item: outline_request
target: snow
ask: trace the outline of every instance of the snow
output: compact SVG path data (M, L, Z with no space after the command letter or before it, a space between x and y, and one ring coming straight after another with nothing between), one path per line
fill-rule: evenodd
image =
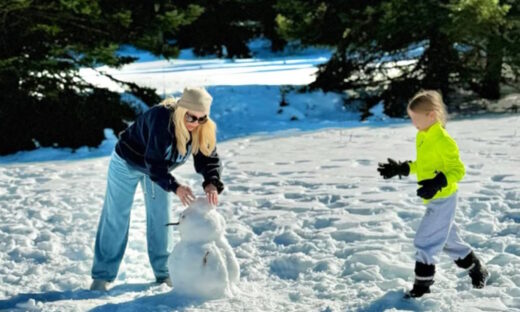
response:
M174 248L168 260L168 268L173 285L174 291L176 293L203 300L225 297L233 297L235 290L235 285L239 279L239 265L232 249L225 237L225 218L209 203L205 197L199 197L183 212L179 218L178 230L181 238Z
M275 86L284 85L304 85L313 81L316 70L316 65L326 62L331 56L331 51L324 49L308 49L300 51L289 49L283 53L270 53L265 50L266 41L257 41L252 44L253 53L258 57L247 59L221 59L208 57L202 58L195 58L190 50L183 50L178 58L169 60L161 59L152 59L148 53L138 53L138 57L148 61L135 63L125 66L120 70L103 66L96 69L83 69L79 72L86 81L109 87L115 91L122 91L121 88L107 78L101 77L98 72L106 72L123 81L132 81L140 85L155 88L163 95L167 95L182 92L188 81L192 85L217 86L242 86L250 84Z
M402 310L455 311L520 311L520 115L505 114L450 120L448 130L458 143L467 174L459 186L459 204L456 215L460 233L487 265L491 275L488 286L481 290L472 289L469 278L445 255L441 256L432 293L418 300L402 300L403 292L412 284L414 260L413 236L425 210L416 194L415 178L384 180L377 175L377 163L389 157L404 161L414 157L415 130L409 121L388 119L376 105L373 118L359 123L359 114L343 110L340 95L316 92L308 95L291 92L286 96L290 105L279 115L280 85L301 85L309 82L324 54L317 52L230 61L188 58L170 61L158 60L145 61L122 68L115 76L158 87L167 94L178 94L185 85L205 84L215 99L212 113L219 126L219 149L224 165L223 178L227 188L220 197L217 210L226 220L225 236L233 250L240 266L240 278L235 296L211 300L184 296L165 285L155 285L146 250L146 219L142 191L136 193L131 220L129 242L118 276L108 293L88 292L95 234L104 196L109 156L116 139L110 130L106 131L107 139L99 149L84 148L73 153L65 149L43 149L2 157L0 171L0 310L19 311L244 311L398 311ZM177 178L192 187L197 196L203 196L200 177L195 173L191 161L174 172ZM176 198L174 223L184 209ZM175 243L180 241L179 231L175 231ZM289 121L297 113L299 120Z

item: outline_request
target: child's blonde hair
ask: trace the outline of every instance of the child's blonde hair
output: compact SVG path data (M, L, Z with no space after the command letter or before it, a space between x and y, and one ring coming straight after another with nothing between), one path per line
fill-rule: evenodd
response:
M438 92L434 90L421 90L413 96L413 97L409 102L407 109L417 113L428 113L432 111L435 112L436 118L442 125L444 127L446 126L447 118L447 114L446 107L443 101L442 95Z
M216 123L208 116L208 121L199 125L192 133L192 155L196 155L199 151L206 156L209 156L216 147ZM187 151L186 148L186 144L190 138L190 134L186 127L184 122L185 116L188 110L182 107L176 105L178 99L174 98L168 98L159 103L173 110L174 112L170 121L174 123L175 127L176 146L179 153L185 156Z

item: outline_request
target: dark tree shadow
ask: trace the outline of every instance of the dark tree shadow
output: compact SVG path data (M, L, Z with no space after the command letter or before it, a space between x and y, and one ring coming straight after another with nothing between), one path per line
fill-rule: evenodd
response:
M64 300L80 301L81 300L95 299L100 297L109 296L113 297L130 292L142 292L157 284L153 283L142 283L140 284L123 284L115 286L107 292L84 290L86 289L81 289L70 291L53 291L41 293L34 293L20 294L5 300L0 300L0 310L10 309L14 309L18 304L26 302L31 299L42 303L59 301Z
M178 294L173 291L151 296L142 297L126 302L111 304L113 303L102 305L90 310L92 312L121 311L157 311L158 309L165 310L178 310L190 306L202 304L204 301Z

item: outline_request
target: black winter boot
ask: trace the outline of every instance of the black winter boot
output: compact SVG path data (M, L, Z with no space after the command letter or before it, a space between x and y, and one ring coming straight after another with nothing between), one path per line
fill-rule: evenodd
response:
M418 298L423 296L424 294L432 292L430 290L430 288L431 284L433 284L433 281L432 281L430 285L428 285L418 284L417 281L415 281L412 289L406 293L404 297L408 299L409 298Z
M489 277L489 273L486 268L476 256L473 251L464 258L456 260L455 262L460 268L467 269L468 273L471 278L473 287L476 288L483 288L486 284L486 282Z
M413 288L405 294L404 298L416 298L421 297L425 294L430 292L430 286L434 284L435 265L430 265L419 262L416 262L415 271L415 275L416 275L414 283Z

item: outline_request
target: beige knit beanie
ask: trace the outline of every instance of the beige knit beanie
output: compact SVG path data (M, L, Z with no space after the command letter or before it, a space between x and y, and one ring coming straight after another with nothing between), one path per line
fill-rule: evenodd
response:
M177 102L177 106L185 108L191 111L199 112L209 114L210 108L212 102L212 98L210 94L202 87L186 87L183 92L181 98Z

